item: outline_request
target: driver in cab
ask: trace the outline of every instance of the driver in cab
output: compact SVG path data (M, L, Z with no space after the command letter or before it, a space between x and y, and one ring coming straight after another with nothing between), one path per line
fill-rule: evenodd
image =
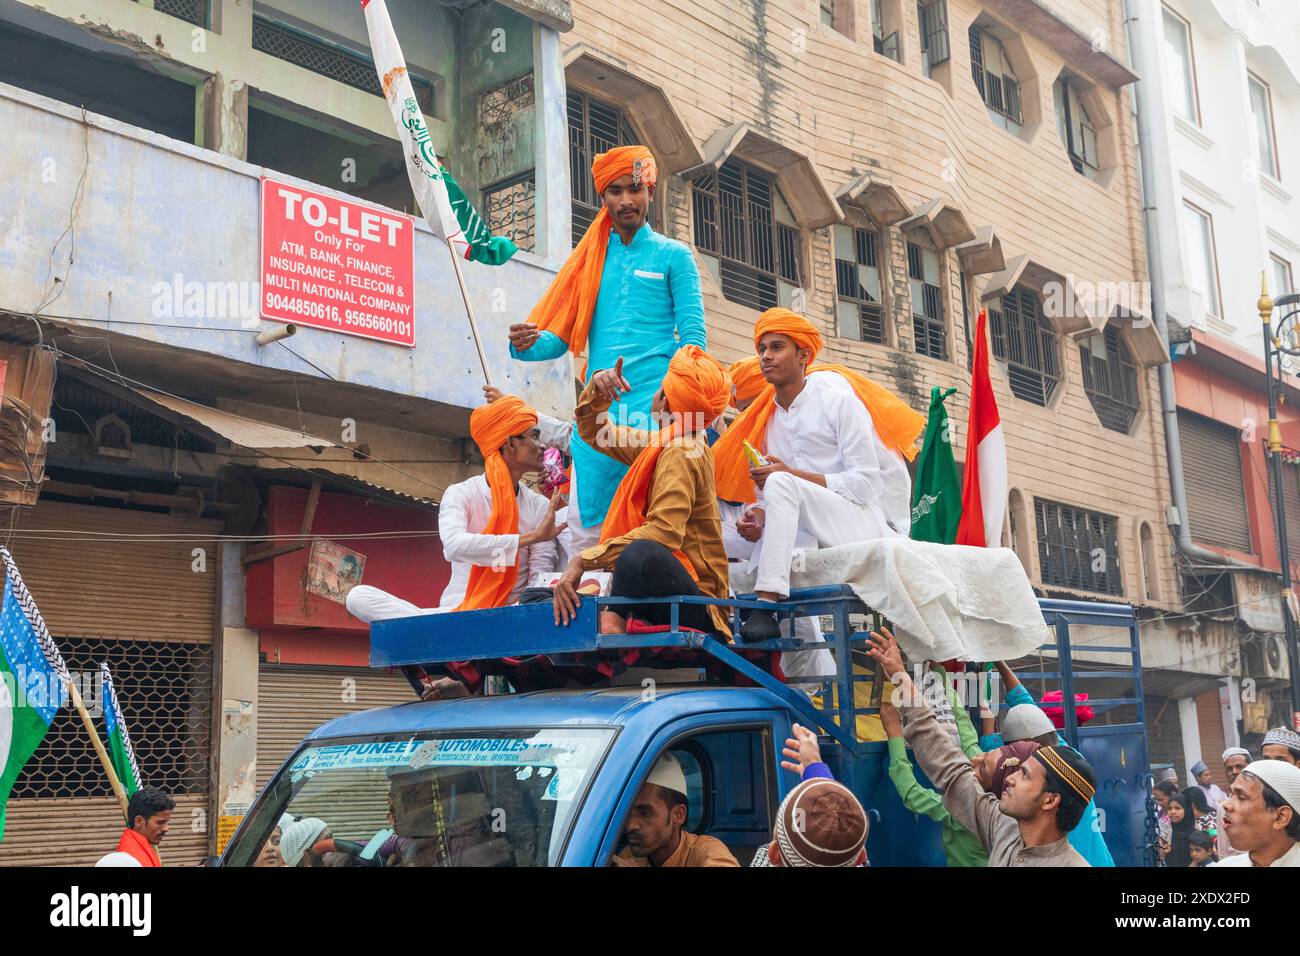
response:
M658 761L637 793L624 826L625 850L610 859L610 866L645 867L738 867L739 863L724 843L712 836L691 834L684 829L688 813L686 778L678 758L666 752Z

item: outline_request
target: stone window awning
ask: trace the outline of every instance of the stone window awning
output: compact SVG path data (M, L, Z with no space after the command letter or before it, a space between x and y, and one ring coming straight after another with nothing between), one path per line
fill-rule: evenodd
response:
M609 58L581 44L569 49L564 56L566 84L579 88L597 98L609 101L622 108L654 154L661 174L675 174L689 168L699 166L704 160L699 148L671 102L661 88L636 76Z
M982 304L996 303L1018 286L1029 288L1040 295L1044 314L1059 333L1073 336L1094 331L1098 323L1082 309L1077 299L1073 285L1066 276L1033 260L1026 254L1019 254L1008 260L1005 268L993 275L986 281L980 300Z
M940 250L958 246L976 239L977 235L960 209L948 202L943 196L932 199L913 209L910 216L898 223L898 228L903 231L918 229L926 231Z
M1005 268L1006 264L1000 241L991 225L979 226L975 231L975 238L954 247L965 272L971 275L982 275L999 272Z
M502 6L515 11L543 25L561 32L567 32L573 28L574 22L569 0L498 0ZM463 2L450 4L458 9L463 9L472 4Z
M836 190L835 198L842 205L850 205L862 210L875 226L879 228L894 225L911 215L911 210L889 180L876 174L864 173Z
M1141 366L1152 366L1170 362L1169 348L1150 315L1133 311L1121 305L1115 305L1110 314L1103 319L1096 332L1101 332L1112 326L1116 328L1132 354L1134 361Z
M1098 44L1093 35L1066 19L1053 8L1050 0L984 0L984 8L1009 24L1015 24L1016 29L1047 44L1065 60L1095 79L1116 88L1136 82L1139 78L1129 67ZM1109 24L1097 23L1109 32Z
M702 146L702 163L679 173L687 179L715 173L729 159L733 157L771 172L776 178L782 193L799 225L806 229L816 229L841 221L844 217L841 209L807 155L785 145L747 123L740 123L719 130Z

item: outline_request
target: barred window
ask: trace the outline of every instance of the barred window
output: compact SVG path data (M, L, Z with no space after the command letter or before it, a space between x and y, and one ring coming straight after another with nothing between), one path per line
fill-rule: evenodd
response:
M207 29L210 25L210 0L153 0L153 9L160 12Z
M376 66L371 58L302 32L294 28L255 14L253 18L252 48L358 89L382 97L383 91L379 81ZM435 111L434 88L431 82L408 72L417 102L425 114L433 115Z
M1099 170L1099 163L1095 128L1080 97L1078 87L1067 78L1061 77L1054 86L1058 133L1076 172L1089 178L1095 179Z
M1111 595L1123 595L1118 540L1118 519L1114 516L1073 507L1035 497L1035 516L1042 583Z
M1092 335L1080 344L1084 389L1102 425L1106 428L1127 434L1139 410L1139 379L1136 365L1118 330L1111 325L1102 333Z
M1049 402L1061 377L1061 369L1056 332L1043 314L1039 297L1032 291L1018 287L1001 298L1001 311L989 311L990 338L994 356L1007 362L1009 383L1013 393L1019 398L1045 407Z
M945 314L941 282L941 266L939 252L913 242L907 242L907 253L915 345L916 352L938 359L947 359Z
M589 96L580 91L570 89L567 94L567 108L569 136L570 179L572 191L572 243L576 246L603 205L602 197L596 193L591 168L595 156L619 146L635 144L638 140L623 110L611 104ZM650 221L657 227L659 220L653 214ZM658 204L652 204L652 211L657 210Z
M717 259L716 277L727 299L759 310L789 304L790 295L800 282L799 232L772 175L741 161L730 158L715 174L702 176L693 183L694 242L700 251Z
M1019 133L1023 119L1020 86L1000 41L979 26L971 25L968 35L973 79L994 123L1013 133Z
M930 2L918 2L917 6L923 71L926 76L930 76L933 68L948 61L950 57L947 0L930 0Z
M174 796L208 792L212 707L212 646L193 643L55 637L70 672L94 675L93 685L78 684L84 699L88 688L96 697L85 700L88 707L99 700L100 686L98 675L100 663L108 663L122 714L137 757L142 785L158 786ZM13 797L82 797L111 795L111 787L76 710L66 706L57 712L49 731L16 779L12 793ZM99 731L103 734L102 718L97 718Z
M883 302L878 243L879 237L876 232L848 225L837 224L832 227L835 252L838 334L844 337L877 343L884 343Z
M521 250L532 251L536 248L536 212L535 171L531 170L524 174L491 186L483 190L483 212L484 222L492 234L510 238Z

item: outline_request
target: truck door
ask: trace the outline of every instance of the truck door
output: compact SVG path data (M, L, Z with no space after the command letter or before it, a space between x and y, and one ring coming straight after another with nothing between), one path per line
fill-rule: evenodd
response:
M686 775L688 812L685 831L710 835L725 843L742 866L748 865L757 847L770 841L770 828L777 800L777 716L769 711L725 713L676 721L660 731L643 752L615 808L594 865L606 866L611 855L622 850L621 831L637 792L660 757L669 751L679 760Z

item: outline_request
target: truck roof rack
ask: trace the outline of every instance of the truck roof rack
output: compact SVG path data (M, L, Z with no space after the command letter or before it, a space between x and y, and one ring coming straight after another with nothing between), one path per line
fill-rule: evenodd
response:
M884 684L873 661L865 655L869 631L887 623L845 584L796 589L784 603L759 602L753 594L725 600L690 596L651 599L585 598L569 626L556 626L550 602L453 613L415 615L372 623L370 666L400 668L461 662L498 662L508 659L545 657L558 664L559 686L566 680L562 665L580 659L625 660L630 651L670 651L671 667L692 663L765 687L812 726L817 726L852 754L882 747L858 739L858 717L877 713ZM1136 680L1136 696L1088 701L1096 710L1141 703L1142 693L1136 622L1131 606L1040 599L1046 623L1055 629L1056 644L1046 644L1039 651L1056 651L1060 660L1070 661L1069 624L1109 625L1129 628L1128 646L1087 644L1089 653L1129 655L1122 670L1095 671L1088 676L1122 676ZM729 610L733 634L740 633L740 611L759 607L776 611L778 618L831 617L833 625L820 644L781 639L751 644L724 642L711 635L678 627L682 606L719 605ZM763 658L777 651L830 647L838 664L836 674L800 678L801 682L822 684L816 702L761 666ZM668 605L671 625L663 632L631 634L600 634L597 625L600 609L635 603ZM1072 699L1075 675L1068 664L1057 672L1036 671L1035 679L1059 679L1067 699ZM1106 728L1078 728L1072 708L1065 708L1068 741ZM850 615L868 616L867 628L856 629ZM860 684L870 684L870 691L858 692ZM637 664L655 663L653 655Z

